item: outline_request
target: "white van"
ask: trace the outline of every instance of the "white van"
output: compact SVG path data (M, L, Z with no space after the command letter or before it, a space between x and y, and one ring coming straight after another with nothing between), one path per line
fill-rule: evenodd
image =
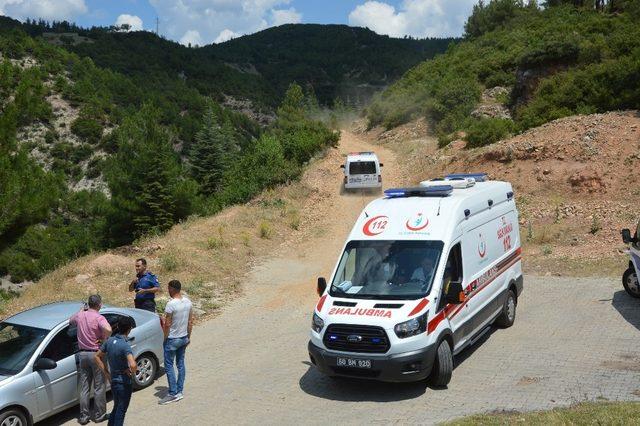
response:
M383 167L375 153L371 152L357 152L348 154L344 165L340 165L344 170L344 189L350 189L380 188L382 185L381 167Z
M511 183L487 180L484 174L458 174L435 181L423 182L420 187L386 190L385 197L371 202L361 214L348 238L342 254L334 270L329 286L324 278L318 278L319 299L313 315L311 337L308 346L311 362L327 375L356 377L398 382L422 380L429 377L435 386L444 386L450 381L453 365L453 356L475 341L493 323L508 328L515 320L517 300L523 288L518 217Z

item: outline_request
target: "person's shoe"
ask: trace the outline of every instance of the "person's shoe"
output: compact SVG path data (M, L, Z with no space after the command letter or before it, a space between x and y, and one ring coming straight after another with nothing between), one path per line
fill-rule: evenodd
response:
M176 394L175 396L175 400L176 402L182 400L184 397L183 393L179 392L181 393Z
M90 419L88 418L79 418L78 421L79 424L82 425L87 425L90 421Z
M95 423L99 423L110 420L109 419L109 413L106 413L101 416L95 419L94 421Z
M174 395L169 394L164 397L158 402L161 405L166 405L178 401L175 394Z

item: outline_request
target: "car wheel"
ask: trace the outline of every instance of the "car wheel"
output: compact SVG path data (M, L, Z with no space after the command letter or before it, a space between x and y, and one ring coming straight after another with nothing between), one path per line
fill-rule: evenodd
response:
M640 286L638 282L638 277L634 268L630 268L625 271L622 281L625 291L631 296L635 298L640 298Z
M142 355L136 360L137 368L133 385L136 390L142 389L147 387L153 383L156 377L158 368L157 362L151 354L146 353Z
M516 296L513 290L509 290L503 306L502 312L495 322L496 325L503 328L507 328L512 326L515 320L516 314L516 309L517 303Z
M451 348L446 340L443 340L438 347L436 357L431 374L430 379L431 384L436 387L445 387L450 382L453 369L453 358Z
M0 426L27 426L28 424L25 415L21 411L14 409L10 409L0 413Z

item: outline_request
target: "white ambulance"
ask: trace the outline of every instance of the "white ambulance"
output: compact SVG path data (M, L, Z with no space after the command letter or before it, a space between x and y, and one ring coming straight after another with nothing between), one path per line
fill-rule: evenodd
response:
M353 189L380 188L382 185L381 167L383 167L375 153L371 152L355 152L347 155L345 164L340 167L344 169L344 188L348 190Z
M313 314L311 336L308 347L311 362L327 375L366 378L397 382L422 380L429 377L435 386L445 386L451 378L454 356L476 340L493 323L503 327L510 327L515 319L517 302L523 286L518 218L512 186L508 182L486 181L486 174L457 174L433 181L422 182L420 187L386 190L385 197L371 202L360 215L347 241L328 286L324 278L318 278L319 300Z

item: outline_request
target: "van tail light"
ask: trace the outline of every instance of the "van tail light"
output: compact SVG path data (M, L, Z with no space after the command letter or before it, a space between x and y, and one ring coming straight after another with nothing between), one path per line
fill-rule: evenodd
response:
M378 175L378 182L381 183L382 182L382 178L381 175Z
M348 180L347 181L347 176L344 176L344 184L347 184Z

